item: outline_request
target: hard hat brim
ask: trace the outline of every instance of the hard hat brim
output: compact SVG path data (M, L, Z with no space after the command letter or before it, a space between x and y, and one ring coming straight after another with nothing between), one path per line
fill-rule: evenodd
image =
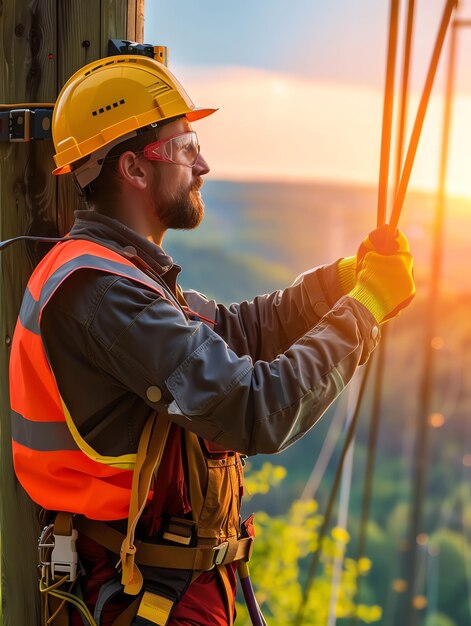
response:
M73 170L72 169L70 165L65 165L54 169L52 172L53 175L60 175L69 173Z
M191 122L199 120L212 114L218 110L218 108L195 108L185 114L185 117Z

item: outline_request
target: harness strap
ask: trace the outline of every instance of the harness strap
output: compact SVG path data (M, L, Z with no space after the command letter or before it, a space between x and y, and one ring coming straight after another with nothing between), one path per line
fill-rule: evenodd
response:
M70 536L72 532L73 528L73 521L72 523L73 514L69 512L58 512L55 517L54 522L54 534L64 536Z
M251 555L253 540L252 536L239 539L231 539L218 545L205 545L194 547L186 547L163 545L141 542L137 544L134 557L137 564L152 567L159 567L173 569L211 570L214 565L223 565L240 560L249 560ZM122 533L103 522L80 517L75 520L75 528L94 541L115 554L119 554L124 537Z
M135 623L133 620L135 616L138 609L139 604L141 600L141 596L138 596L123 612L117 617L112 626L130 626Z
M224 565L216 567L222 584L224 590L224 595L226 606L226 611L228 619L228 626L233 626L234 622L233 599L233 592L226 567Z
M120 582L113 579L101 585L98 595L94 611L93 617L98 626L100 626L101 622L101 616L104 608L108 602L116 595L121 592L122 592L123 588Z
M122 543L120 551L122 572L121 581L124 587L124 592L131 595L138 595L143 585L143 576L135 564L136 547L134 541L136 527L144 509L147 501L152 479L160 464L170 428L170 421L166 410L162 410L156 418L155 412L147 421L140 439L134 468L128 522L127 533Z
M158 626L164 626L166 625L175 602L163 596L158 595L148 591L145 591L142 597L137 613L137 617L135 621L136 626L140 624L147 625L149 622Z

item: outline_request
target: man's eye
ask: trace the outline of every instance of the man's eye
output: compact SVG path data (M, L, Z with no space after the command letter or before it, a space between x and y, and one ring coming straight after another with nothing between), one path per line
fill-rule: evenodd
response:
M191 145L191 142L187 139L186 139L182 138L184 139L179 139L176 143L175 148L176 146L177 150L184 151L188 149Z

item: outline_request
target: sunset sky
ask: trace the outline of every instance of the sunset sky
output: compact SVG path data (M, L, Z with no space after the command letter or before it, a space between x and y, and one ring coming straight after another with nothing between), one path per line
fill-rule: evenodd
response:
M290 5L282 0L243 0L227 3L216 0L153 0L146 3L145 41L150 43L168 45L170 50L170 68L181 81L197 105L214 105L220 108L217 114L196 124L203 152L211 166L213 178L238 179L313 179L377 184L389 7L389 0L294 0ZM471 197L471 29L460 28L452 141L447 189L453 193ZM436 185L442 117L442 91L447 50L445 48L411 181L411 187L433 189ZM412 65L412 91L409 112L410 126L413 121L445 0L417 0ZM471 0L462 1L461 17L471 17ZM405 18L401 15L400 26L403 32Z

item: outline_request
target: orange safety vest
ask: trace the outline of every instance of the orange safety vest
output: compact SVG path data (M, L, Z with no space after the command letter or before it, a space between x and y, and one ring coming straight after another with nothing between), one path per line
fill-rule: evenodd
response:
M161 296L166 297L162 287L120 254L93 242L72 239L56 245L37 267L30 278L22 304L12 344L10 364L10 394L12 425L12 441L14 468L19 481L31 498L43 508L83 514L90 519L105 520L123 519L128 517L135 453L114 457L100 455L81 437L60 394L54 375L48 360L40 329L42 311L64 280L78 269L87 268L127 277L152 289Z
M82 514L73 521L80 533L80 541L88 541L121 555L123 582L126 593L135 593L125 585L142 587L142 580L137 584L133 540L135 527L128 524L128 535L103 533L103 522L128 518L130 507L134 469L138 470L135 453L115 457L99 455L81 436L61 396L48 359L40 328L42 311L63 281L78 269L87 268L125 277L148 287L172 302L158 283L120 254L97 243L70 239L55 246L33 272L24 296L12 344L10 364L10 385L13 461L18 479L31 498L45 509ZM157 624L165 624L173 606L179 601L188 584L203 571L216 567L223 585L228 621L231 626L234 595L227 563L249 559L254 536L252 517L240 524L240 503L243 487L242 463L239 454L221 449L172 424L168 438L163 439L163 470L172 469L158 473L159 499L149 492L147 499L150 504L142 520L150 536L161 530L166 544L157 545L140 542L137 551L137 563L152 561L152 584L157 586L153 592L146 591L136 613ZM185 488L172 489L175 480L185 480ZM217 588L217 578L211 578L208 583L214 593ZM85 599L91 606L94 602L89 588ZM166 589L165 595L158 595L159 584ZM186 484L184 465L188 468L189 476ZM167 497L173 491L176 496L168 502ZM129 554L125 547L129 544L133 549Z

